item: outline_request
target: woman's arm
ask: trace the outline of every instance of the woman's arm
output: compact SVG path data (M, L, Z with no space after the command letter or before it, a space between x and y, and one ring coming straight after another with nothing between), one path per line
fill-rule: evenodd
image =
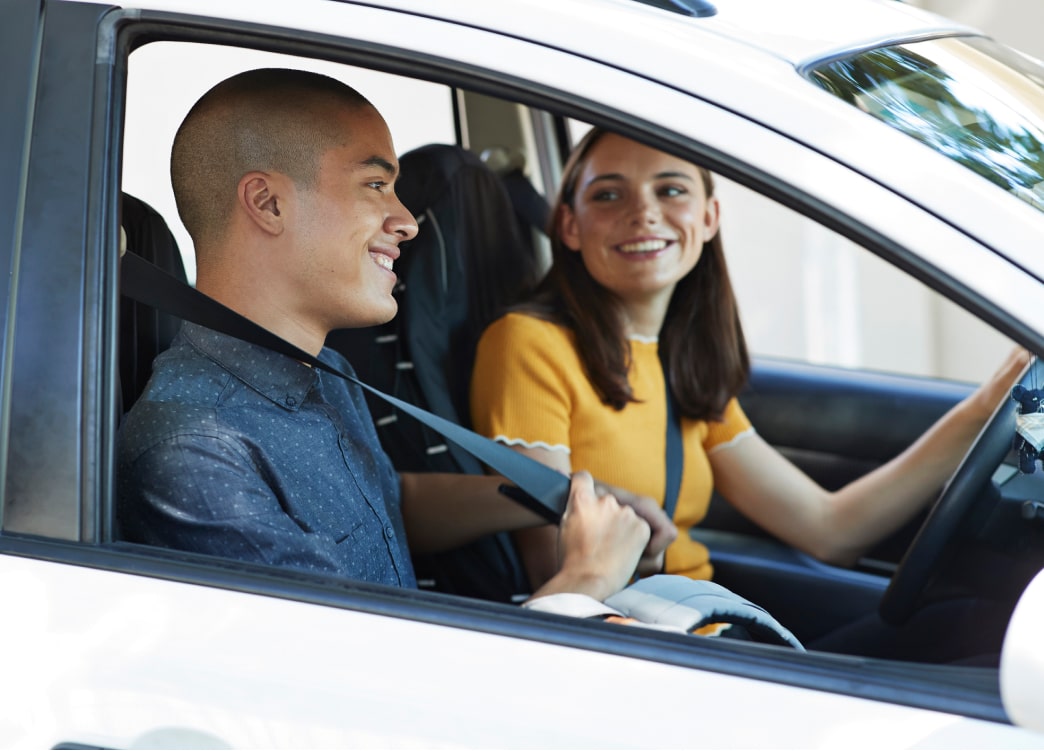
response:
M1030 357L1023 349L1013 351L993 377L942 417L912 445L893 460L833 493L825 491L757 435L710 455L717 489L745 515L784 541L827 562L848 565L855 561L865 550L901 526L923 508L955 470L970 445Z
M558 538L559 530L555 525L545 524L540 526L516 531L513 536L517 550L531 586L537 590L550 580L558 570ZM533 448L514 446L514 450L569 476L572 471L568 454L562 451L555 451L537 447Z

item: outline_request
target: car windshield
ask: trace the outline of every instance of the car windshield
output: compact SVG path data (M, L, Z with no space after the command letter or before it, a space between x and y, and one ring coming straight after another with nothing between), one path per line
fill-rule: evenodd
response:
M1044 212L1044 67L1037 61L982 37L953 37L878 48L810 67L806 74L816 84L972 170Z

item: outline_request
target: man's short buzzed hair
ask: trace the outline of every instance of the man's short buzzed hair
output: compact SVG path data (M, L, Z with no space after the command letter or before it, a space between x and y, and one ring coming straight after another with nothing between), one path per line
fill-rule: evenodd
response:
M292 69L259 69L237 74L214 86L194 104L176 134L171 155L171 177L178 211L198 250L200 245L220 237L233 210L239 179L251 170L283 172L304 188L314 187L322 155L330 148L344 143L347 135L334 115L337 107L373 107L368 100L348 85L324 75Z

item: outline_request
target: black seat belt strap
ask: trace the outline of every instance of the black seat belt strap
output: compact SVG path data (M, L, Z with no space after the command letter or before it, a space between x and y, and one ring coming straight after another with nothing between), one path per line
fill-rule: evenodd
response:
M684 455L680 424L680 415L672 392L666 359L662 355L661 349L661 364L663 371L665 391L667 426L666 424L665 480L664 510L669 519L673 519L681 484Z
M271 350L350 381L413 417L454 443L507 479L516 484L518 488L502 487L502 492L552 523L558 523L565 508L570 480L560 473L515 451L431 413L371 387L354 376L324 362L188 285L136 254L128 253L121 259L121 293L131 299L182 319Z

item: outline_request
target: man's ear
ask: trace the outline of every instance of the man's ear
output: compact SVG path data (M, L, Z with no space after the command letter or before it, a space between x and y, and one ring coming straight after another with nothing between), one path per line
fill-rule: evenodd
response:
M276 174L255 171L245 174L239 181L237 194L239 206L256 226L264 232L273 235L280 235L284 229L283 205L285 198L282 191L282 182Z
M567 205L563 205L559 225L559 231L562 242L569 249L573 251L579 251L581 246L578 224L575 213L571 207Z

